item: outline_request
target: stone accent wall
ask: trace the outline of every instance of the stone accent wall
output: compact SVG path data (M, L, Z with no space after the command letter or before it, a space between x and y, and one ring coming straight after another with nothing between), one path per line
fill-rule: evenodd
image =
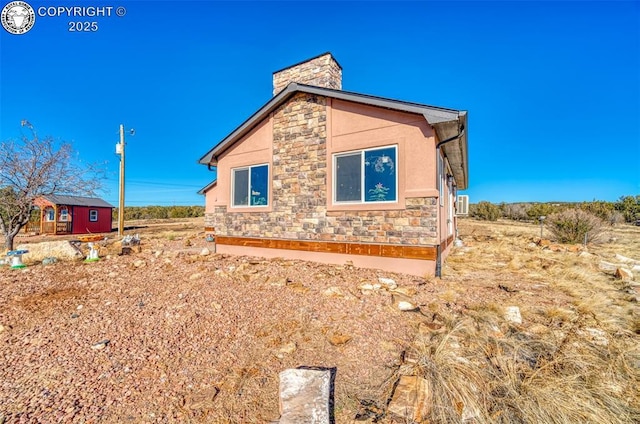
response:
M267 238L365 243L382 243L404 245L437 245L437 212L438 206L436 198L411 198L406 200L404 210L381 211L352 211L330 212L326 211L327 199L326 98L300 92L278 109L273 115L273 163L271 171L273 212L249 212L235 213L223 206L215 208L214 212L206 215L205 225L214 227L217 236Z
M278 71L273 74L273 94L274 96L285 88L289 83L294 82L315 86L340 90L342 87L342 70L340 66L331 55L328 53L323 55L293 66Z

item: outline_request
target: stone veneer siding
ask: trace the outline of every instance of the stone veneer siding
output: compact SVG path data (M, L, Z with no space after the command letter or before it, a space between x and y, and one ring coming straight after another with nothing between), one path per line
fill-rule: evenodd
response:
M248 212L234 213L225 206L216 206L214 212L205 215L205 225L215 227L216 236L246 237L366 243L378 243L412 245L437 245L437 198L406 198L404 210L370 211L348 211L330 212L326 210L327 199L326 98L300 92L275 112L273 119L273 164L270 171L272 176L272 212Z
M274 96L285 88L289 83L294 82L327 88L341 90L342 86L342 69L329 53L324 55L291 67L284 69L273 74L273 94Z

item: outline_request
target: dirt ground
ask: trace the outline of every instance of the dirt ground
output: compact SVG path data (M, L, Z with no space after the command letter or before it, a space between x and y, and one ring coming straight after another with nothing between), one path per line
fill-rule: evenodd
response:
M113 233L100 245L100 262L59 262L48 265L32 264L21 270L0 267L0 423L139 423L262 423L278 421L278 373L288 368L315 367L331 369L335 373L333 414L336 423L387 421L384 412L405 357L421 326L434 322L438 313L462 314L482 308L520 305L526 326L553 326L553 320L541 310L575 310L576 294L552 283L546 270L556 266L562 256L578 257L581 248L545 253L535 242L540 228L529 224L462 222L459 235L466 245L454 249L443 270L443 278L422 278L367 269L295 261L214 254L214 245L205 240L202 219L127 223L127 234L139 234L141 243L125 256ZM607 258L615 253L635 255L640 253L640 231L625 228L613 244L589 250ZM402 294L420 307L417 311L405 312L394 306L394 294L384 279L391 279L398 285L395 295ZM637 307L623 299L625 295L612 281L611 296L621 301L630 322L637 318ZM32 237L17 239L15 243L51 241L53 237ZM514 250L530 256L514 257ZM637 335L626 333L637 342Z

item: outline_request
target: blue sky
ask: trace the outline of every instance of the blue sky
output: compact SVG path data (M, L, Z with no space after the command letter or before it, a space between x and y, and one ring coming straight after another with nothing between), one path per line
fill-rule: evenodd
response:
M203 205L205 198L195 193L215 176L197 161L200 157L272 97L272 72L329 50L343 67L344 90L469 111L469 194L472 202L561 201L617 200L620 196L640 194L640 1L578 2L483 2L347 2L79 1L74 2L28 1L35 9L42 6L113 6L111 17L36 16L35 26L25 35L12 35L0 28L0 139L19 137L21 119L28 119L41 134L72 142L82 161L108 161L104 198L117 206L119 158L115 155L119 124L136 130L135 136L126 138L126 205ZM70 21L96 21L96 32L69 32ZM118 6L127 8L122 18L113 13Z

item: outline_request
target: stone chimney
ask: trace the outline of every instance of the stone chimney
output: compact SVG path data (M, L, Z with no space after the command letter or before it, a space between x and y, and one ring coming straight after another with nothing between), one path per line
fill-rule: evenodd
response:
M341 80L342 76L342 68L333 57L331 53L327 52L318 56L280 70L273 73L273 94L274 96L284 89L288 84L292 82L321 87L340 90L342 86Z

